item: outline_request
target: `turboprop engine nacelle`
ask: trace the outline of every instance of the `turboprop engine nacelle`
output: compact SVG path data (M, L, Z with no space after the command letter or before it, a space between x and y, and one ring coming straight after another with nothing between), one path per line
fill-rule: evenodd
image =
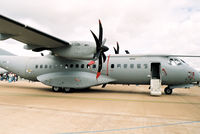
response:
M70 42L70 46L65 46L57 48L51 49L51 50L56 56L60 56L66 58L70 58L84 60L89 60L93 59L94 55L96 52L96 45L94 43L90 42Z

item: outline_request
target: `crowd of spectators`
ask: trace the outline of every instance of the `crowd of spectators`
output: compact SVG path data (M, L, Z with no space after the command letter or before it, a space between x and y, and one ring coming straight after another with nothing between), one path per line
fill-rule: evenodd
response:
M15 74L11 72L10 73L6 73L0 74L0 80L3 81L14 82L18 81L18 76Z

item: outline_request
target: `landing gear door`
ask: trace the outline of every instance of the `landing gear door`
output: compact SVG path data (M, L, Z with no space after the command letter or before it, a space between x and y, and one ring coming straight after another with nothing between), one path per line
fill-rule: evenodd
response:
M161 70L160 72L161 68L160 70L161 66L160 63L151 63L151 73L150 88L151 92L149 93L152 95L161 95L161 72L160 74Z

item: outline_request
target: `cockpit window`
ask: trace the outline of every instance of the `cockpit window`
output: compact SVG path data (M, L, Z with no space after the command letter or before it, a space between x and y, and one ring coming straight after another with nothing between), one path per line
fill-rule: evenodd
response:
M182 63L180 60L171 58L169 60L169 64L175 66L183 64Z
M169 59L169 63L170 65L174 65L175 66L176 65L173 59Z
M186 63L184 60L180 59L183 63Z
M181 63L178 59L174 59L174 61L177 65L181 65Z

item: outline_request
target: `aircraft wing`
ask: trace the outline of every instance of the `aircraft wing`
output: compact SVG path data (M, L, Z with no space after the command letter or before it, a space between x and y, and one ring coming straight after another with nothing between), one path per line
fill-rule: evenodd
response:
M141 54L135 55L131 54L133 55L127 54L129 55L125 54L127 55L122 55L116 54L118 55L113 55L111 56L118 57L134 57L132 58L137 57L200 57L200 55L177 55L163 54L143 54L145 55Z
M1 15L0 16L0 40L4 40L10 38L11 38L24 43L33 47L34 48L55 48L63 46L67 46L70 45L69 43L65 41L50 35L33 28L18 22Z

